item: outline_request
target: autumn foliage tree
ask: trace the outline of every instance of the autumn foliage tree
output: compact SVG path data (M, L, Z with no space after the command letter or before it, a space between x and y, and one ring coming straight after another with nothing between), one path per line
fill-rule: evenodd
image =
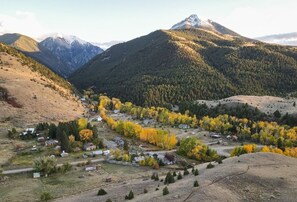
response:
M89 129L84 129L80 131L79 134L82 141L85 142L90 141L93 137L93 131Z

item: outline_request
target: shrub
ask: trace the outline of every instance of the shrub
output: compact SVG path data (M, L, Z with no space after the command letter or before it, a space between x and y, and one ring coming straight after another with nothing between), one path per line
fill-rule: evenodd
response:
M181 172L179 172L177 178L178 180L182 179L182 175Z
M175 182L174 178L171 174L171 172L168 172L165 178L164 183L164 184L168 184L173 183Z
M65 172L71 171L72 167L72 165L68 162L66 162L66 163L62 165L62 171Z
M53 198L51 194L48 192L43 192L40 197L40 200L43 201L48 201L52 199Z
M98 196L102 195L106 195L107 193L104 189L100 188L102 189L99 189L97 194Z
M131 190L128 195L125 196L125 200L130 200L134 198L134 194L132 190Z
M175 177L177 176L177 175L175 171L173 173L174 178Z
M143 194L148 193L148 190L146 189L145 188L143 193L145 193Z
M209 169L213 168L215 166L213 164L209 163L206 168Z
M111 199L107 199L106 202L112 202L112 200Z
M184 170L184 176L189 174L189 172L186 167Z
M163 195L165 195L169 194L169 191L167 185L163 190Z
M198 169L195 169L194 174L195 176L199 175L199 173Z
M198 187L199 185L198 181L196 180L195 180L193 185L194 187Z

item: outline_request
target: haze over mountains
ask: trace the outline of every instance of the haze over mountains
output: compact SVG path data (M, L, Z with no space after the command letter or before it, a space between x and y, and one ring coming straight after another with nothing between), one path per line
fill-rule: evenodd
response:
M217 99L239 94L252 95L275 95L282 96L297 90L297 48L267 44L243 37L217 23L210 20L202 21L197 16L193 15L183 21L173 26L171 30L159 30L135 39L112 47L96 57L69 78L81 90L92 86L98 92L105 92L112 96L131 101L143 105L165 105L169 103L177 103L200 99Z
M265 36L256 38L256 39L267 43L271 43L284 45L297 46L297 32L293 32L293 33L280 34Z
M63 35L59 34L48 36L45 39L38 43L38 42L31 38L20 34L5 34L0 37L0 41L17 49L21 51L28 56L33 58L43 64L47 66L60 75L64 77L67 77L76 70L82 66L95 56L103 51L100 47L95 46L88 42L82 40L74 36Z

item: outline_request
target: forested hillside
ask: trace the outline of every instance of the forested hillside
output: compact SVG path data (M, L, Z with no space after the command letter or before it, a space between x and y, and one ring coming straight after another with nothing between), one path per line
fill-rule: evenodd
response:
M201 29L187 29L183 30L171 30L167 31L159 30L147 35L128 42L116 45L96 57L83 68L76 72L70 79L80 90L93 86L95 91L108 94L126 100L130 100L137 104L144 105L153 105L157 106L171 104L200 99L217 99L239 94L252 95L273 95L282 96L297 90L297 49L293 47L270 45L240 37L221 34Z

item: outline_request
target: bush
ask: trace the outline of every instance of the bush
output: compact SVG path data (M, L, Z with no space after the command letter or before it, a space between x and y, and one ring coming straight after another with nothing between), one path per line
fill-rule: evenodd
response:
M169 191L167 185L163 190L163 195L165 195L169 194Z
M181 172L179 172L177 178L178 180L182 179L182 175Z
M173 183L175 182L174 178L171 174L171 172L168 172L165 178L164 183L164 184L168 184Z
M107 199L106 202L112 202L112 200L111 199Z
M199 185L198 181L197 180L195 181L194 182L193 186L196 187L200 186Z
M143 193L145 193L143 194L148 193L148 190L146 189L145 188Z
M198 169L195 169L194 174L195 176L199 175L199 173Z
M43 192L40 197L40 200L43 201L48 201L52 199L53 199L52 195L48 192Z
M189 172L186 167L184 170L184 176L189 174Z
M215 166L213 164L209 163L206 168L209 169L213 168Z
M97 194L98 196L105 195L108 193L103 189L99 189Z
M130 200L134 198L134 194L132 190L131 190L128 195L125 196L125 200Z
M175 171L173 173L174 178L175 177L177 176L177 175Z
M61 166L63 167L61 168L62 172L66 172L71 171L72 167L72 165L68 162L67 162Z

